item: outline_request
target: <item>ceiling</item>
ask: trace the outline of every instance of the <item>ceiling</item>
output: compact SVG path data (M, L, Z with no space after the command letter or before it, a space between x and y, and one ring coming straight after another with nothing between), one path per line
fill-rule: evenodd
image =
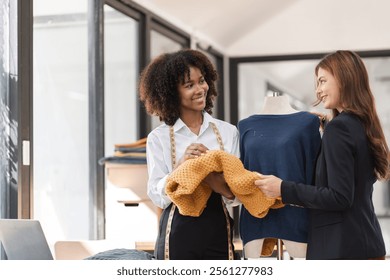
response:
M281 54L322 53L338 49L369 50L390 49L390 33L388 28L390 24L390 1L386 0L285 0L134 0L139 4L152 11L168 21L178 26L191 35L194 40L202 44L210 45L229 57L274 55Z

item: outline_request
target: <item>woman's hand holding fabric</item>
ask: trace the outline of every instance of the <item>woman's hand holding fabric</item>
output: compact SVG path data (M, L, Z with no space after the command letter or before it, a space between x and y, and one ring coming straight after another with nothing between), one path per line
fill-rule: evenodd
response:
M281 196L281 186L282 180L279 178L275 176L271 175L260 175L260 178L254 182L257 187L263 192L265 196L272 198L277 198Z
M185 161L189 159L193 159L198 157L206 153L207 150L209 150L207 147L200 143L191 143L186 149L183 156L182 157L176 164L174 168L175 169L181 164Z

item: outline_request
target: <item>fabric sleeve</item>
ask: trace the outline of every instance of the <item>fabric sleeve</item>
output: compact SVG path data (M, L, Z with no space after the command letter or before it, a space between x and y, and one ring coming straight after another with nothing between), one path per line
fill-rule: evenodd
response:
M289 204L294 204L316 209L335 210L333 211L342 210L348 208L352 205L354 194L354 150L353 137L350 133L347 126L342 122L334 120L327 125L323 138L323 144L324 162L319 164L326 164L326 167L320 167L323 174L317 174L318 177L317 186L313 186L284 181L282 183L282 202ZM318 185L322 183L325 185Z
M315 117L312 124L310 128L310 133L308 136L308 140L307 147L305 150L305 165L306 167L305 171L306 175L305 182L307 184L314 184L315 168L316 162L319 152L321 144L320 126L320 122L318 118L316 117Z
M147 139L147 144L146 148L147 154L147 160L148 174L149 176L147 188L147 193L149 197L155 205L163 209L167 208L171 203L170 198L166 195L165 191L166 179L168 176L170 171L169 171L163 151L163 146L159 138L151 132Z

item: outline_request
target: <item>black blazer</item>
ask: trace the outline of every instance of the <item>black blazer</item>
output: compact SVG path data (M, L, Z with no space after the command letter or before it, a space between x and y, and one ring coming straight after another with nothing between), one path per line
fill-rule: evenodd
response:
M376 181L373 158L363 126L358 117L349 113L341 113L328 124L324 131L321 150L316 165L315 186L304 185L286 181L282 181L282 201L287 204L294 204L310 208L310 221L307 254L306 259L365 259L385 256L386 252L380 226L374 210L372 199L373 185Z

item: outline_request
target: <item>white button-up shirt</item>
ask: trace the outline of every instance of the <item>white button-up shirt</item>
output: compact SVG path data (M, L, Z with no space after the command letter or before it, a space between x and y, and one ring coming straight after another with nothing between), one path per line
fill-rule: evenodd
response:
M170 205L171 201L165 192L166 179L173 169L171 159L170 126L163 124L148 134L146 150L147 152L147 164L149 177L147 189L148 195L155 205L164 209ZM178 161L183 155L187 147L192 143L201 143L210 150L219 150L220 148L217 138L210 123L214 123L218 129L222 138L225 151L239 157L239 137L237 128L231 124L214 118L205 111L203 122L200 129L199 135L194 134L181 119L177 120L173 127L174 131L176 150L176 160Z

